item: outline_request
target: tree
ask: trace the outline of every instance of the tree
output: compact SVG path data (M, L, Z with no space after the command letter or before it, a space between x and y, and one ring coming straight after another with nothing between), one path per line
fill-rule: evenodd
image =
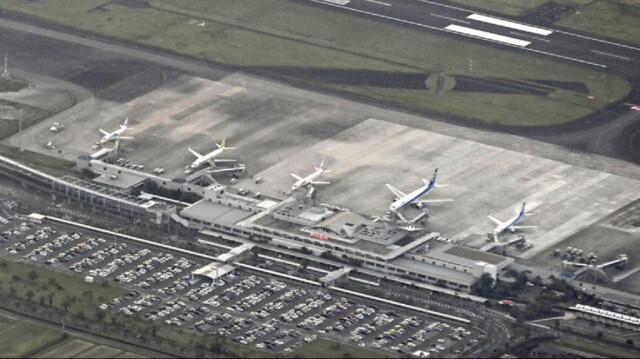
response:
M31 270L28 275L28 278L33 281L37 280L39 278L39 274L34 270Z
M104 311L100 309L97 309L96 312L96 319L99 321L103 321L106 315Z
M31 301L31 300L34 296L35 294L32 290L28 290L25 294L28 300Z
M536 285L537 286L542 286L544 284L542 279L538 274L537 276L533 278L532 283Z
M494 286L495 282L492 276L488 273L483 273L480 278L477 284L475 292L480 295L485 297L490 295Z

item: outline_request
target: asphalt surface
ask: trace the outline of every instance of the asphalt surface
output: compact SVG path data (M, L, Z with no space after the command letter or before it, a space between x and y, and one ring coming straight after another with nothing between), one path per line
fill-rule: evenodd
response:
M536 30L526 29L526 31L470 19L469 16L482 13L461 7L448 5L426 0L399 1L395 0L374 1L370 0L300 0L300 2L371 19L399 24L458 37L463 36L470 40L520 52L528 52L533 56L542 56L611 73L629 80L633 87L629 96L617 104L613 104L607 109L565 125L534 128L514 128L502 127L494 129L587 152L640 163L640 111L631 109L631 105L640 103L640 95L635 84L640 76L640 46L599 38L585 34L546 27L531 24ZM493 40L467 35L447 29L451 25L456 25L493 34L530 42L525 46L511 45ZM522 21L501 17L513 26L525 23ZM534 34L530 31L549 30L549 35ZM540 18L539 22L544 23L545 19Z
M218 80L230 74L228 70L212 67L205 63L198 61L139 47L132 48L105 39L91 38L79 33L75 35L69 28L59 29L48 23L31 24L18 22L26 19L17 18L12 20L0 19L0 52L11 54L9 64L11 70L21 70L48 77L65 80L75 85L88 86L89 91L97 97L119 102L124 102L145 93L183 73L190 74L209 79ZM494 131L505 132L578 150L633 162L640 163L640 111L631 110L627 103L640 103L640 96L634 91L628 98L606 110L562 126L551 126L540 128L522 128L496 127L466 122L466 126L478 127L489 132L484 140L473 136L476 141L500 145L509 148L521 146L508 138L489 136ZM606 46L616 46L623 49L619 56L630 57L632 61L590 52L590 56L605 56L606 71L626 72L626 78L638 75L638 54L626 54L634 49L579 36L570 44L586 42L600 46L597 51L602 52L611 51ZM439 21L438 26L448 26L445 22L456 22L442 17L456 14L458 19L465 19L471 12L424 2L414 1L391 7L403 13L422 14L426 20ZM313 6L333 6L338 11L348 11L339 6L316 0L303 0ZM352 6L359 4L367 11L376 4L361 0L347 2ZM116 77L102 83L89 80L97 76L102 77L106 74ZM460 119L431 117L444 123L460 123ZM417 128L437 129L435 126L423 125L424 121L410 123ZM555 30L547 40L570 35ZM488 31L486 26L497 27L494 25L480 24L479 30ZM360 13L359 15L391 21L385 18ZM132 84L131 78L145 79ZM446 127L443 131L450 133L454 130ZM514 51L525 51L515 47ZM584 60L595 60L586 56Z
M453 6L425 0L398 1L390 0L377 1L365 0L306 0L320 6L329 6L341 11L391 22L459 36L467 36L482 41L488 41L517 49L586 65L600 69L607 69L619 74L626 74L633 78L640 73L640 47L600 39L576 33L551 29L545 29L535 26L536 30L525 28L513 28L515 20L502 18L512 23L507 26L493 24L485 21L479 21L474 17L468 18L478 12L458 6ZM474 35L466 35L449 26L453 24L520 40L531 43L524 46L509 44L500 40L487 40ZM552 33L536 32L539 30L547 30Z

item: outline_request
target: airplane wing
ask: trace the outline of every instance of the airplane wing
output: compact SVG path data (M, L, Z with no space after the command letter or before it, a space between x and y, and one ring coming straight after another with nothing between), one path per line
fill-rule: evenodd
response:
M118 140L133 140L134 138L135 137L125 136L118 136L118 138L117 136Z
M291 173L292 176L297 180L302 180L303 178L295 174Z
M433 203L450 202L454 200L452 199L431 199L427 200L422 200L414 202L412 203Z
M198 158L204 157L202 155L193 150L189 147L188 150L194 155Z
M490 219L498 225L502 225L503 223L497 219L493 217L490 215L488 215L489 220Z
M330 184L330 182L322 181L312 181L311 184L318 185L326 185Z
M406 194L394 187L389 184L386 184L387 188L392 192L393 192L396 197L401 198L405 196L406 196Z
M217 163L218 162L236 162L236 160L228 159L214 159L213 161Z
M512 226L509 228L514 229L536 229L539 227L535 226Z
M110 133L102 129L99 129L100 132L104 135L105 135L105 136L110 134Z

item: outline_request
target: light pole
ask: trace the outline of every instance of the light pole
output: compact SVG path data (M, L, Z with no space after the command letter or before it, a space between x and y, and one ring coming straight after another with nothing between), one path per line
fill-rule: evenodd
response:
M23 149L21 145L21 131L22 125L21 127L22 121L22 116L23 114L22 109L19 109L18 121L19 125L18 142L18 147L20 153L21 151L22 153Z

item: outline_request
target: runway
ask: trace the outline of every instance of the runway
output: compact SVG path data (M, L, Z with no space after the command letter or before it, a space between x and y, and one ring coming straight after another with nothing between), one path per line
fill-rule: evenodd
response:
M468 38L538 55L546 56L612 72L623 76L634 77L640 75L640 47L633 46L570 32L526 24L518 21L483 14L457 6L446 5L426 0L399 1L395 0L374 1L370 0L303 0L312 5L333 8L335 10L408 26L445 33L455 36L464 36Z

